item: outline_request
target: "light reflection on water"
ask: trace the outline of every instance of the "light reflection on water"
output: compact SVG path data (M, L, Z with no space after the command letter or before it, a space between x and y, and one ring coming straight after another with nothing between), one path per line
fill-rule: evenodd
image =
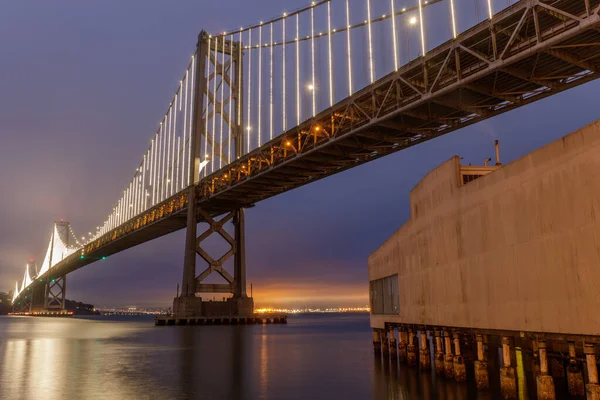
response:
M22 317L0 317L0 399L308 399L487 399L499 398L494 389L488 393L478 393L472 383L459 384L430 373L424 373L374 358L368 314L318 315L290 316L288 325L155 327L151 318L140 317L72 319L57 319ZM491 382L495 372L490 371Z

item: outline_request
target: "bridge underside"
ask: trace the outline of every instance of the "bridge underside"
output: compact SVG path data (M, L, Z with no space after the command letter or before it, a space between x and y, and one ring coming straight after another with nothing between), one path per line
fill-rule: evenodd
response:
M492 21L485 21L399 69L298 126L238 159L200 181L193 192L196 222L210 222L212 218L253 205L257 202L439 136L598 78L600 70L600 0L561 0L555 1L523 0L495 15ZM45 275L44 279L57 278L102 258L188 226L187 211L190 192L186 189L86 245L83 251L69 256Z

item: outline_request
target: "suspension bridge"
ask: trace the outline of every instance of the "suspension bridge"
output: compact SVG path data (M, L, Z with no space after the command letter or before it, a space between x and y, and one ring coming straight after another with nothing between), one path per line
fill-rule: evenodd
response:
M187 317L208 312L198 293L230 293L234 296L213 312L241 315L252 313L253 301L246 295L244 210L260 201L527 104L597 78L600 67L600 0L523 0L503 6L493 0L475 0L474 6L458 0L418 0L401 6L399 0L324 0L260 23L217 34L200 33L195 50L174 95L133 176L103 222L79 240L65 221L54 223L47 252L39 270L27 267L22 281L16 284L13 299L14 308L27 311L63 309L67 274L113 254L177 230L187 228L181 293L173 300L175 316ZM214 259L201 245L210 234L220 235L231 247L223 256ZM211 273L218 273L226 283L205 283ZM198 275L196 268L198 254L208 266ZM208 223L208 229L198 236L197 226L201 222ZM233 236L223 226L230 222L235 226ZM233 258L233 273L224 266Z

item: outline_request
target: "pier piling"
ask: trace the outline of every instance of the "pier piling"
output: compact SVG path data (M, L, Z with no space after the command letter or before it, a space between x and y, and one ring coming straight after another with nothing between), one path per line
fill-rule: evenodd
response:
M444 330L444 339L445 351L444 362L445 376L448 378L454 378L454 357L452 351L452 347L450 335L450 331Z
M381 342L379 332L377 329L373 329L373 344L374 352L375 356L380 356L381 354Z
M539 356L540 368L540 372L536 379L537 389L537 396L538 400L556 400L555 389L554 384L552 376L548 374L548 364L546 342L544 341L538 341Z
M517 395L516 379L514 367L511 366L511 356L510 351L511 337L502 336L502 361L503 365L500 371L500 383L502 396L506 399L516 399Z
M441 334L440 330L434 330L435 340L435 352L434 356L435 362L435 373L443 377L444 373L444 356L442 344Z
M408 336L409 338L407 348L407 362L410 367L415 367L417 364L417 355L415 346L414 341L415 341L415 337L412 329L410 327L409 329Z
M419 359L420 369L424 371L431 369L431 363L428 342L427 331L423 329L420 332L420 344Z
M569 364L567 368L567 375L568 389L569 395L574 396L585 396L583 375L581 365L576 358L576 351L575 344L572 340L568 343L569 349Z
M481 390L489 388L489 379L487 362L484 356L484 350L483 335L476 335L477 353L477 359L474 363L474 368L476 384L477 388Z
M399 333L398 354L399 362L402 363L406 363L407 361L407 333L405 329L405 328L400 327L402 328L399 328Z
M600 400L600 386L598 383L598 373L597 369L595 349L593 344L584 344L584 353L586 357L586 361L588 374L588 383L586 386L587 400Z
M455 347L454 366L454 377L457 382L462 382L466 381L466 368L463 357L461 353L460 343L461 335L459 332L455 331L453 334L454 343Z

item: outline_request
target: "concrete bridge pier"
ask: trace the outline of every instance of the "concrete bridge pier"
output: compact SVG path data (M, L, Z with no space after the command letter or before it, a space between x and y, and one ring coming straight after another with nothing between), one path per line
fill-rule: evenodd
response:
M399 329L399 333L398 354L399 362L402 363L406 363L407 361L407 348L408 342L407 333L405 328L401 326Z
M409 328L408 333L407 357L407 360L408 366L412 367L416 367L417 365L417 356L415 342L415 336L413 331L412 328Z
M444 356L442 343L441 334L440 330L434 330L435 342L435 352L434 356L435 364L435 371L437 375L443 376L444 372Z
M568 389L569 395L574 396L585 396L584 383L582 369L581 364L577 361L576 356L576 351L575 344L572 340L568 342L569 352L569 364L567 368L567 375Z
M548 373L548 364L546 342L544 341L538 341L539 356L540 368L540 372L536 379L537 389L537 396L538 400L556 400L555 389L553 379Z
M389 358L389 344L387 335L387 331L384 329L379 332L380 334L381 345L382 349L382 353L384 357Z
M481 335L476 335L477 353L477 359L474 363L474 367L475 379L477 388L481 390L489 388L489 378L487 361L485 359L483 336Z
M427 332L423 327L420 331L420 343L419 360L420 370L427 371L431 369L431 361L430 356L429 345L427 336Z
M500 383L502 396L506 399L516 399L517 395L516 377L514 367L511 366L511 338L507 336L502 336L502 363L503 365L500 370Z
M461 353L460 341L462 335L456 330L453 334L454 343L455 347L454 366L454 377L457 382L462 382L466 381L466 368L463 357Z
M389 343L390 357L394 364L396 363L398 350L396 343L394 328L391 324L390 326L389 331Z
M586 386L586 390L587 400L600 400L600 387L598 379L598 374L596 358L595 349L594 345L585 343L584 346L584 353L586 357L586 361L588 374L588 383Z
M454 356L452 352L452 345L449 331L445 330L444 333L444 343L445 351L444 362L445 376L448 378L454 378Z
M373 339L374 355L377 356L381 356L381 342L379 332L377 329L373 329Z

